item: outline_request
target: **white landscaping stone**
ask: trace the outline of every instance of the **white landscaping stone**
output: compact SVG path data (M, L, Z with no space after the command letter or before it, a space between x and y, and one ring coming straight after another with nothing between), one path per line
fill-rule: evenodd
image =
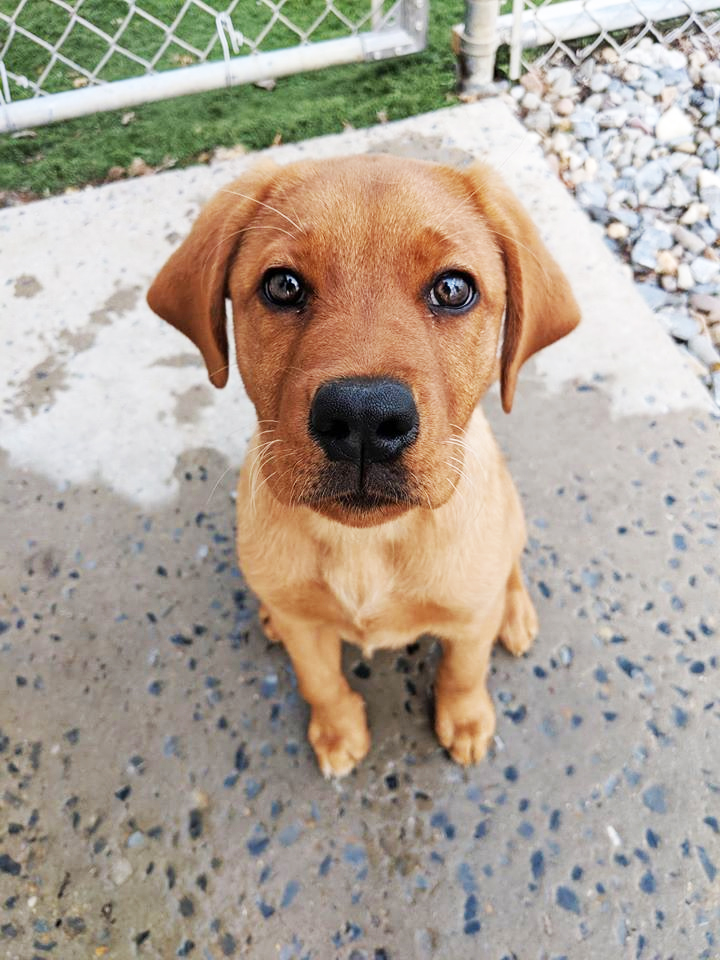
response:
M694 126L692 120L677 106L671 106L659 119L655 128L655 135L658 140L664 143L682 142L693 138Z
M698 284L707 284L713 281L720 271L720 263L703 257L699 257L690 262L690 268L695 279Z
M688 291L692 289L695 285L694 277L690 268L687 264L681 263L678 268L677 277L678 288L681 290Z

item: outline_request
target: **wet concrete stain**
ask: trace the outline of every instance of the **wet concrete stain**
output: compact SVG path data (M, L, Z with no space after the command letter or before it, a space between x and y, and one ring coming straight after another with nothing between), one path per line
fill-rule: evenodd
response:
M489 684L498 710L498 739L487 761L468 771L451 764L437 744L428 715L437 651L429 639L365 662L352 647L344 651L345 674L366 699L374 740L370 755L354 775L337 785L323 782L305 738L307 714L284 650L264 640L234 556L232 503L208 498L227 463L212 450L192 450L179 459L180 492L175 502L147 513L102 486L63 486L0 461L0 542L14 547L0 574L0 772L4 807L0 822L0 952L15 957L247 957L293 960L435 960L681 957L685 960L717 960L720 934L717 734L720 727L720 657L718 649L720 455L716 421L684 414L611 423L606 400L587 385L576 393L552 398L525 381L508 419L491 400L488 413L511 458L527 512L529 540L524 567L541 620L541 634L529 656L517 661L496 650ZM562 447L551 424L563 423Z
M18 383L9 403L8 412L19 420L25 420L37 415L54 403L59 392L66 389L68 380L67 363L78 355L92 348L99 329L110 324L137 306L142 290L138 286L118 288L104 303L102 307L90 313L87 328L75 332L61 331L57 337L58 349L46 357L32 368L24 379Z
M32 298L42 291L43 287L36 277L29 275L22 275L16 278L14 285L14 297Z
M175 419L180 423L198 423L203 409L212 405L213 397L210 388L203 385L195 385L176 396L174 412Z

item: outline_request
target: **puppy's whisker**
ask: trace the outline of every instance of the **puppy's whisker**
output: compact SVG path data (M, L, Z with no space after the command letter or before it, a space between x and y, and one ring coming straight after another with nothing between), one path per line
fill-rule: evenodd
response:
M433 507L431 499L427 489L426 482L422 481L419 488L421 493L422 493L427 501L428 506L429 510L433 511Z
M452 464L456 465L456 469L460 472L463 477L464 478L469 480L465 469L466 465L464 460L456 457L451 456L446 460L446 464Z
M456 439L452 439L440 441L441 443L455 448L465 454L469 454L474 457L477 463L482 466L481 462L476 451L464 440L458 438Z
M201 270L204 274L209 262L216 250L224 244L231 241L245 233L254 230L275 230L289 236L292 240L297 240L296 236L290 232L276 225L250 225L224 235L206 254L201 266Z
M229 471L233 469L234 465L230 464L222 473L214 485L206 501L205 506L207 507L222 481L225 478Z
M549 281L549 275L538 255L529 247L521 242L516 236L503 234L498 231L493 229L491 232L493 236L510 241L522 249L532 257L540 269L546 281Z
M450 477L447 478L462 503L464 511L469 515L466 522L471 525L475 522L483 506L483 498L477 496L477 491L474 487L471 481L463 471L458 471L458 469L450 464L446 464L448 468L455 471L458 476L458 483L454 483ZM466 489L470 485L470 491L476 508L472 510L466 496Z
M244 194L238 191L231 190L227 188L221 191L221 192L247 200L255 203L277 214L293 226L299 231L303 232L301 225L271 205L252 196Z
M276 438L274 439L268 440L254 446L253 450L259 453L270 448L272 445L283 442L281 438Z
M464 452L470 454L474 459L478 465L484 477L487 475L487 464L481 460L477 452L472 445L468 443L464 436L464 430L453 424L449 424L453 429L457 429L462 435L442 442L458 444L462 448Z
M268 481L277 475L278 471L276 471L271 474L267 475L258 486L255 492L257 494Z
M211 378L222 372L229 370L229 364L226 364L208 373Z
M257 482L266 462L270 463L272 459L269 454L270 447L281 440L267 441L260 449L253 450L255 458L251 466L249 482L251 494L251 510L255 515L255 502L257 490Z
M289 500L291 508L296 502L294 498L295 490L297 485L301 478L299 472L296 476L291 488ZM297 504L300 500L298 497ZM303 491L301 489L301 496Z
M232 236L235 236L256 230L272 230L280 232L293 240L297 241L297 236L291 232L277 225L251 225L235 232Z

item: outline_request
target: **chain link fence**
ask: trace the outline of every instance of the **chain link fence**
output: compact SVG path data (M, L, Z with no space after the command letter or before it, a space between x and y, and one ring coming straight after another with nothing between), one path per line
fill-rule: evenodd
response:
M520 76L523 68L543 66L559 52L577 65L601 46L610 45L621 56L647 36L670 47L682 36L694 33L703 35L720 50L720 0L554 0L468 0L466 21L455 29L456 45L460 58L465 90L470 93L491 92L497 51L504 46L510 50L509 76L514 80Z
M227 0L222 6L197 0L39 0L0 0L0 133L98 111L122 108L179 95L272 78L342 63L377 60L421 51L426 41L429 0Z
M517 80L523 66L543 66L559 51L577 65L601 46L609 45L620 55L636 46L644 36L668 46L687 33L699 32L720 41L720 18L718 14L718 0L567 0L561 3L545 0L540 4L533 4L531 0L514 0L512 12L499 18L498 41L510 46L510 77ZM534 53L531 59L524 57L524 51L532 49Z

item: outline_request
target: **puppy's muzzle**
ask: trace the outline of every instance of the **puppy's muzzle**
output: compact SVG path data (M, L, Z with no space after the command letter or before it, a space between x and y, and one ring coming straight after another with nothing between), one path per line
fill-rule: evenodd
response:
M390 462L397 459L415 440L418 434L419 418L413 395L409 387L400 381L382 378L346 378L327 382L318 389L311 405L309 429L312 437L321 447L330 461L344 461L356 464L362 473L366 464Z

